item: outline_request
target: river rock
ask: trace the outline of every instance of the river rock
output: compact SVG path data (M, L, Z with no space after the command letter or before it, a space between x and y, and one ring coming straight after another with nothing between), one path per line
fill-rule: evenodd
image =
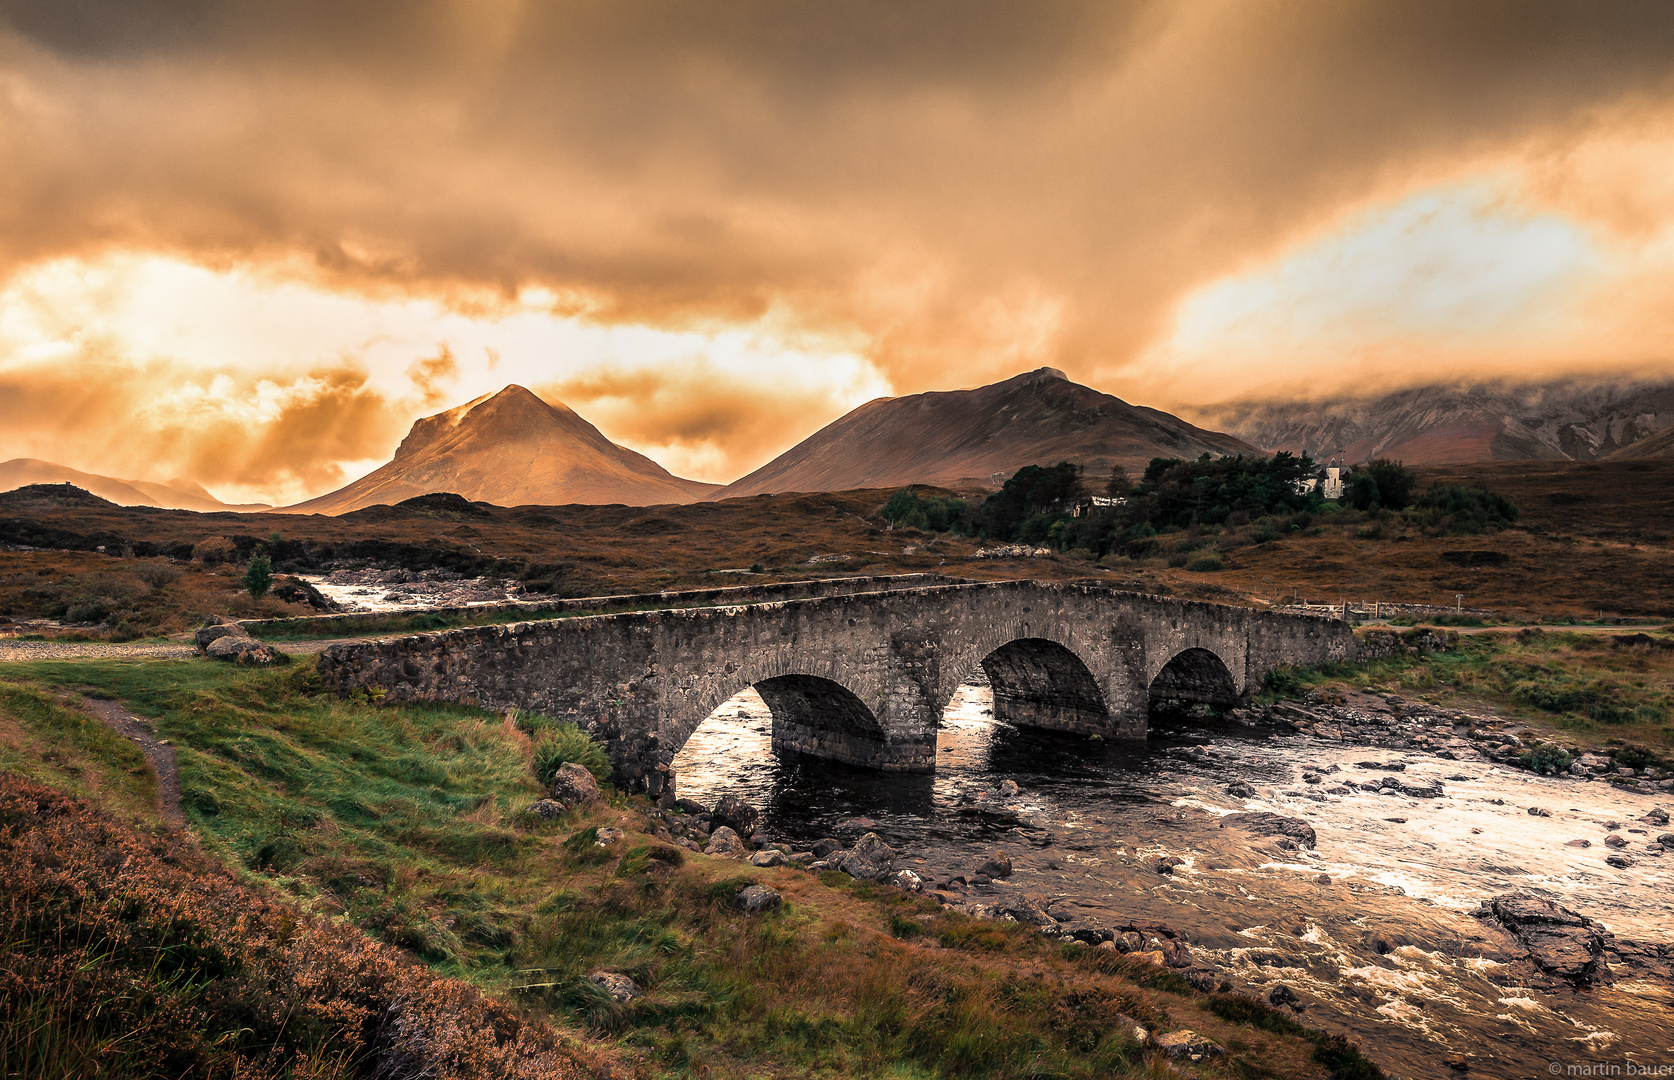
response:
M747 916L754 916L779 906L782 901L781 894L762 884L753 884L743 889L735 896L734 903L735 908Z
M1416 783L1403 781L1396 784L1396 788L1404 795L1415 798L1441 798L1445 793L1442 784L1438 781L1432 781L1425 783Z
M1605 862L1611 866L1620 869L1626 869L1634 866L1634 860L1626 856L1618 854L1613 854L1606 857Z
M1532 806L1527 809L1527 813L1531 816L1544 817L1550 817L1552 812L1542 807Z
M603 797L597 781L586 767L578 763L567 762L557 770L549 792L549 797L567 807L596 803Z
M1315 830L1306 821L1269 812L1246 812L1227 815L1221 819L1221 825L1262 837L1285 839L1308 849L1314 849L1316 842Z
M859 839L852 848L833 855L827 860L832 868L844 872L857 879L882 880L888 877L893 868L896 852L874 833L868 832Z
M888 884L907 892L923 892L923 880L916 872L909 869L895 870L887 879Z
M1654 808L1645 815L1643 819L1646 823L1658 826L1666 826L1669 822L1670 818L1667 812L1659 808Z
M999 792L1002 797L1012 798L1018 796L1020 791L1019 786L1014 780L1006 779L999 784Z
M1240 780L1235 780L1224 787L1225 793L1234 797L1246 799L1255 798L1257 794L1256 789L1246 781Z
M1530 959L1542 973L1579 987L1607 981L1610 973L1602 960L1606 937L1593 921L1546 899L1520 894L1507 894L1487 900L1475 914L1480 919L1492 919L1504 928L1528 951Z
M1128 931L1114 937L1114 942L1117 949L1124 953L1134 953L1144 949L1144 938L1135 931Z
M711 833L709 842L703 849L704 853L715 857L730 858L738 858L745 855L746 849L742 841L734 830L726 826L721 826Z
M781 852L774 849L769 849L752 854L748 860L750 865L763 868L771 868L786 864L788 858Z
M1626 849L1629 845L1629 841L1618 834L1612 833L1604 838L1604 844L1609 847L1617 849Z
M629 976L601 970L596 970L587 975L587 980L604 991L615 1002L627 1002L638 996L642 992Z
M1665 848L1674 849L1674 833L1666 833L1658 835L1657 843Z
M759 813L751 804L735 793L728 793L717 802L712 813L712 825L729 827L743 839L748 840L754 835L759 819Z
M1301 1000L1295 992L1283 984L1279 984L1268 993L1268 1002L1277 1007L1289 1007L1296 1011L1302 1011L1298 1008Z
M1357 768L1394 772L1404 772L1407 766L1405 762L1397 761L1388 762L1368 761L1355 762Z
M1211 1040L1188 1029L1157 1036L1152 1040L1153 1046L1171 1059L1184 1059L1196 1062L1228 1054L1226 1048Z
M1009 915L1018 922L1040 927L1051 927L1055 929L1057 925L1056 921L1046 910L1043 898L1033 894L1028 894L1009 899L992 907L996 915Z
M1566 841L1565 846L1581 848L1590 848L1592 845L1590 840L1583 838Z
M991 879L1000 879L1009 878L1013 872L1013 867L1011 859L1006 853L997 851L982 863L977 872Z
M816 840L810 850L816 859L825 859L834 853L843 849L844 845L842 841L829 837Z
M858 836L873 830L877 827L877 822L869 818L863 816L843 820L833 827L833 833L839 837L848 836Z

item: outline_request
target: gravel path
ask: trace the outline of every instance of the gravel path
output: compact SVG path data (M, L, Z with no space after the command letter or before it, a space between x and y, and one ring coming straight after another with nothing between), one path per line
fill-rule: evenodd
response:
M194 645L185 643L118 643L96 642L21 641L0 639L0 663L72 659L192 659L195 655ZM293 655L312 655L339 641L366 640L366 638L342 638L270 643L278 650Z

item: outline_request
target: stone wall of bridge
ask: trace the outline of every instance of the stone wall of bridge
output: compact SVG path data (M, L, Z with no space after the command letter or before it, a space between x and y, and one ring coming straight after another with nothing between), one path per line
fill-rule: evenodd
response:
M379 687L389 701L440 700L530 710L573 721L604 741L621 784L657 795L672 783L671 760L698 725L728 698L753 685L773 712L774 745L884 770L933 770L938 719L955 691L980 666L993 686L996 717L1016 723L1116 738L1143 738L1152 695L1229 704L1248 695L1277 663L1310 665L1354 655L1353 633L1341 622L1113 591L1097 586L1015 581L929 586L771 602L578 617L474 628L331 646L319 660L323 679L340 692Z

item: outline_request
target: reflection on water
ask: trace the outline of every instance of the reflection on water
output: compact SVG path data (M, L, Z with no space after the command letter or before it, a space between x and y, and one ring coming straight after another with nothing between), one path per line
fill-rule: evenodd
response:
M1476 1075L1545 1075L1550 1060L1674 1063L1674 1042L1661 1018L1674 1001L1665 987L1627 982L1578 994L1510 985L1496 963L1470 955L1482 928L1469 914L1484 898L1519 889L1536 891L1599 920L1620 938L1670 942L1669 862L1652 853L1657 831L1637 821L1661 801L1657 797L1430 757L1298 737L1232 733L1185 724L1156 730L1147 744L1111 743L996 724L986 686L966 686L944 715L935 775L886 774L771 750L771 715L754 692L741 693L701 726L675 761L679 795L707 803L733 789L762 809L765 833L803 846L844 818L865 815L931 881L970 871L995 847L1007 849L1017 869L1010 885L1060 899L1105 922L1162 922L1185 933L1201 959L1256 993L1282 983L1309 1003L1306 1022L1350 1034L1394 1076L1445 1076L1444 1053L1470 1054ZM1248 808L1307 818L1318 834L1317 850L1261 858L1215 822L1219 815ZM1403 758L1409 781L1441 780L1448 795L1438 799L1319 792L1370 775L1354 762ZM1630 838L1635 866L1621 871L1603 863L1609 830ZM1339 769L1311 788L1299 780L1303 764ZM1234 778L1253 784L1257 797L1237 800L1222 790ZM1160 857L1186 859L1171 875L1155 871ZM1003 799L996 785L1014 779L1020 796ZM1549 809L1551 817L1529 816L1531 805ZM1583 837L1591 848L1564 846Z

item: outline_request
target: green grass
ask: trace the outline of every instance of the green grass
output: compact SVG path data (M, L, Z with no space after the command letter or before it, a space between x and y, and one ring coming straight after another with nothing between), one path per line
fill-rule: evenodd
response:
M481 710L443 706L382 706L323 694L310 665L262 671L189 661L40 663L7 668L4 688L27 703L64 689L120 697L178 748L186 810L206 849L305 908L343 920L411 953L440 973L459 976L588 1032L591 1040L638 1054L647 1076L1087 1077L1142 1075L1150 1066L1114 1018L1120 1012L1163 1030L1188 1026L1214 1034L1223 1022L1177 974L1110 953L1049 944L1027 927L972 919L899 891L835 876L753 868L685 853L650 836L643 803L622 797L547 824L520 811L540 795L528 732ZM1255 1029L1239 1066L1254 1075L1308 1075L1310 1043ZM734 894L748 881L768 881L787 901L767 915L747 919L731 910ZM629 975L645 992L629 1002L614 1002L584 978L598 968ZM607 849L595 843L603 825L627 829L628 838ZM120 759L124 748L99 744L87 753ZM29 713L32 726L66 722Z
M140 751L132 743L108 730L102 723L39 686L16 678L9 671L0 671L0 769L52 786L68 794L92 798L125 817L150 817L155 810L156 784Z
M1445 652L1334 665L1303 671L1284 667L1268 678L1267 696L1293 696L1311 688L1341 685L1363 689L1381 687L1416 694L1454 693L1503 705L1520 715L1539 718L1586 741L1637 741L1662 754L1674 750L1674 637L1664 636L1665 648L1614 648L1611 635L1529 629L1459 636L1456 646Z

